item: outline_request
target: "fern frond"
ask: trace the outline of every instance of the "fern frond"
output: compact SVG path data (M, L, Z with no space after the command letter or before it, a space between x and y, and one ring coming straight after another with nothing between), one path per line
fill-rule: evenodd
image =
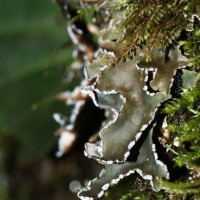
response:
M129 45L131 49L140 45L145 41L148 44L147 51L150 51L154 49L162 49L171 44L176 44L181 33L186 28L189 23L191 23L191 19L194 14L199 14L199 8L198 4L196 0L192 1L183 1L179 0L175 1L154 1L140 0L136 1L124 0L114 2L112 2L110 10L111 12L116 11L123 13L123 17L119 23L117 28L120 30L126 29L126 33L123 39L127 45ZM138 34L139 35L138 40L132 44Z

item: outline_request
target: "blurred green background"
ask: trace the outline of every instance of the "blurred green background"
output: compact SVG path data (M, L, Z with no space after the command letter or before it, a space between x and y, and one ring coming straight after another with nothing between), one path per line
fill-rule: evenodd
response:
M48 0L39 1L39 0L30 1L22 0L17 1L11 0L9 1L1 1L0 6L0 96L0 129L2 133L13 134L22 141L21 148L21 154L20 158L24 160L35 158L42 155L47 149L49 144L55 139L52 133L55 129L56 124L52 119L53 112L58 112L62 109L65 109L64 104L56 101L54 97L57 93L66 89L66 85L63 80L61 66L65 65L70 62L71 54L68 50L63 50L61 47L62 43L66 41L67 37L64 24L59 26L57 18L59 11L56 4Z
M56 102L54 96L67 88L62 78L60 67L70 61L71 55L68 51L60 48L63 42L65 42L67 36L64 24L60 27L55 18L60 14L56 4L48 0L39 1L39 0L30 1L22 0L17 1L11 0L8 1L1 1L0 6L0 92L1 96L0 113L0 128L2 133L13 134L21 140L21 159L32 159L44 153L49 144L55 139L52 133L55 128L55 124L52 119L52 113L64 109L63 103Z
M54 148L56 148L57 139L54 134L58 124L53 120L52 115L55 111L65 114L70 111L63 102L60 102L55 99L55 95L72 87L64 81L63 68L70 64L71 60L71 52L70 48L62 48L63 44L68 41L68 37L66 33L66 24L62 18L57 5L50 0L20 0L16 1L12 0L6 1L0 0L0 200L14 200L18 199L22 200L41 199L73 199L66 196L66 189L68 183L64 184L60 179L64 180L66 177L61 175L66 168L60 170L62 163L56 171L52 161L49 156ZM59 189L59 183L66 188ZM48 174L43 177L46 172Z

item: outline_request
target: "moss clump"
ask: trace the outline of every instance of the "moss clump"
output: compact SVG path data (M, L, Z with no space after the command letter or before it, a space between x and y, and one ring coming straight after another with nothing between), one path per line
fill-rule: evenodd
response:
M199 124L200 120L200 90L198 85L189 89L185 89L182 94L182 96L179 100L175 101L167 106L164 110L169 116L169 124L168 129L172 132L176 132L177 137L176 139L178 143L179 148L175 148L178 155L175 159L176 163L180 166L186 165L189 166L196 166L200 164L200 128Z
M181 179L176 182L172 182L162 181L162 187L168 192L173 193L174 198L178 195L179 199L185 199L190 198L195 199L199 199L200 195L200 175L199 177L200 169L200 87L199 76L197 76L196 79L197 80L196 84L191 87L183 89L181 96L181 98L167 105L164 110L168 117L168 121L169 125L168 128L172 137L172 139L168 141L171 145L172 151L176 152L174 155L174 162L180 167L184 166L188 169L188 173L184 175Z

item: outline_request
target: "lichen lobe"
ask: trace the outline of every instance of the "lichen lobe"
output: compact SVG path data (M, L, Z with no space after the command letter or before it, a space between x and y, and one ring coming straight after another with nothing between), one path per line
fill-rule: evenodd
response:
M100 176L92 181L90 183L86 189L81 190L78 194L78 196L82 199L89 197L93 199L99 198L100 196L99 195L104 193L109 187L116 184L122 179L126 176L128 176L136 171L137 172L145 179L146 179L150 180L151 184L156 192L160 189L158 183L157 185L155 177L169 178L169 175L166 167L161 161L158 165L156 160L154 151L152 151L152 131L150 131L150 132L147 136L140 150L139 155L137 159L137 161L133 162L130 161L123 163L106 164L105 167L100 174Z
M106 166L99 177L93 181L89 187L79 192L79 198L89 197L96 198L101 197L108 188L113 185L118 183L121 179L137 171L144 179L149 179L154 190L159 190L159 184L155 181L156 177L169 179L169 174L166 165L161 161L157 159L155 146L152 142L153 124L156 116L156 112L162 103L171 97L170 93L170 89L173 82L173 77L177 69L185 66L188 60L181 55L179 49L177 48L170 51L168 60L165 60L165 54L161 51L156 51L152 52L151 61L146 61L144 55L137 55L130 59L128 56L125 60L119 60L115 66L108 64L100 71L91 91L97 92L97 102L99 106L110 112L114 110L115 116L110 118L111 122L101 129L99 133L100 141L93 143L86 143L85 148L86 156L96 159L100 163ZM127 160L133 148L138 142L147 132L149 132L143 144L139 149L139 155L134 163ZM154 76L147 86L148 72L155 72ZM148 92L148 87L155 91L154 93ZM114 99L117 103L112 105ZM113 95L115 90L113 98L108 95ZM122 102L119 100L126 99Z

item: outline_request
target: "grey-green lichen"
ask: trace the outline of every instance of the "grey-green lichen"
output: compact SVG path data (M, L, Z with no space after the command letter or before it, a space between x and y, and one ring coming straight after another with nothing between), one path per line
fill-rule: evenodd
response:
M94 104L106 110L107 120L103 123L97 140L85 144L85 155L102 164L104 168L98 177L89 182L88 186L77 194L81 199L88 200L102 197L106 190L117 183L126 176L137 172L145 179L149 180L154 190L158 191L161 187L168 192L181 193L198 193L199 185L199 132L199 99L199 79L197 75L200 61L199 54L199 19L200 9L197 0L191 1L150 1L144 0L135 1L125 0L109 1L100 1L102 8L108 11L109 23L100 33L99 44L101 48L94 58L85 68L87 84L82 85L82 91L93 98ZM195 181L193 185L181 183L175 187L176 183L164 181L162 179L169 179L170 175L166 163L158 158L157 149L152 137L159 139L157 134L158 126L162 126L158 122L163 110L165 115L168 126L160 127L161 133L165 130L168 135L161 143L166 151L170 149L173 154L170 158L179 166L186 166L191 174L186 179ZM173 102L174 98L172 85L176 85L173 78L177 70L185 68L182 72L182 89L181 98ZM172 103L165 107L169 99ZM187 66L193 67L193 71L189 70ZM186 40L184 34L188 35ZM161 111L163 104L165 108Z

